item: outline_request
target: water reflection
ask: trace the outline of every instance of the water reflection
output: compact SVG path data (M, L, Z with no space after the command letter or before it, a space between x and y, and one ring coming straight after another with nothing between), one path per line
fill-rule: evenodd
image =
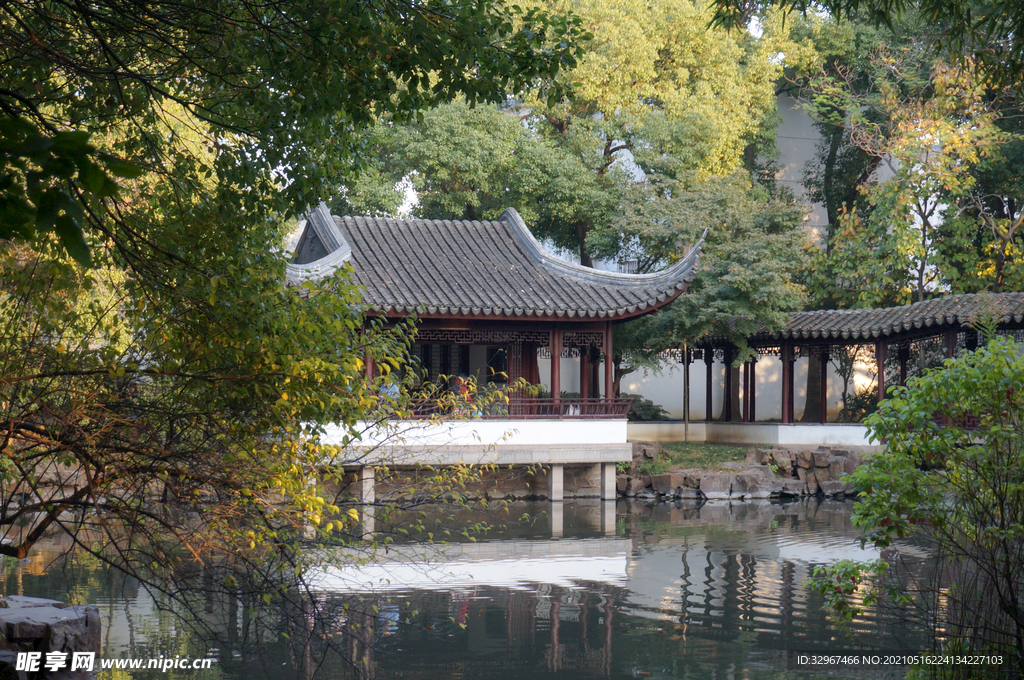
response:
M518 504L505 515L481 510L454 517L455 522L487 520L495 527L478 542L456 541L444 548L444 559L412 541L390 548L386 558L361 568L335 567L315 573L316 601L323 609L335 612L330 631L369 678L673 677L678 678L767 678L818 677L795 666L796 653L867 649L921 651L926 642L873 610L844 636L823 613L821 599L804 586L814 567L842 557L870 559L878 555L859 550L858 534L850 522L851 503L810 501L785 504L759 503L702 505L581 502L563 505L559 514L548 503ZM207 675L188 670L188 678L294 678L300 666L275 631L252 631L241 607L217 612L228 635L223 640L182 642L181 630L155 612L154 603L125 583L106 594L100 584L115 578L98 570L88 572L5 563L6 588L19 587L25 594L60 597L61 582L74 584L91 601L104 607L107 641L104 656L141 656L140 647L197 650L213 645L222 664ZM310 665L322 677L353 677L355 671L335 657ZM902 677L902 670L838 669L832 677ZM265 642L259 660L248 656L254 634ZM438 527L449 513L438 511Z

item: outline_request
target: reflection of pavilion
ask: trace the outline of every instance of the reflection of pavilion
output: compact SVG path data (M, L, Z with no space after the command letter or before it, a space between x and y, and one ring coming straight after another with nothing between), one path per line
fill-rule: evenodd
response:
M446 376L475 376L484 384L497 373L541 384L539 355L550 355L549 398L535 400L513 393L507 412L454 427L401 426L406 439L397 445L385 444L384 457L394 465L442 465L460 461L549 466L549 499L562 500L564 465L589 466L595 476L592 495L614 499L614 463L631 460L631 449L626 441L625 416L628 404L613 395L612 333L613 325L657 310L685 291L701 249L697 243L680 262L657 274L631 275L599 271L560 260L543 251L515 210L507 209L497 221L402 220L362 217L335 218L323 204L309 215L287 275L293 285L350 264L371 313L393 321L416 314L419 328L411 359L430 381ZM572 364L578 370L579 398L561 397L563 374Z

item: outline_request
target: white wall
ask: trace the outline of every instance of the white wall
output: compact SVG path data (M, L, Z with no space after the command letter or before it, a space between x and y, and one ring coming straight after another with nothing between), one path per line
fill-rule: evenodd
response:
M658 377L652 372L637 371L623 377L621 387L623 391L645 396L666 409L672 418L682 418L683 392L683 374L681 364L673 363ZM781 420L781 393L782 389L781 362L777 357L766 356L759 359L756 366L756 417L758 421ZM694 361L690 367L690 420L702 420L706 418L705 392L706 368L702 361ZM803 415L807 396L807 358L799 358L794 365L794 409L797 421ZM828 412L831 420L842 410L842 380L836 375L834 367L830 362L828 380ZM723 405L725 367L720 361L713 364L713 414L716 419L721 416ZM850 386L850 394L873 384L872 366L865 364L858 366ZM741 379L740 398L744 394Z

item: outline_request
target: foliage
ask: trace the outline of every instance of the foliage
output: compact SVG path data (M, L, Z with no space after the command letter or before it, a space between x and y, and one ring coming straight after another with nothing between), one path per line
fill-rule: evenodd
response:
M617 222L622 241L636 240L649 258L668 262L684 255L684 244L694 243L704 230L708 229L700 264L686 294L679 297L665 312L651 320L640 322L645 330L632 333L646 346L658 350L681 345L707 334L731 338L739 347L745 347L745 337L762 329L777 329L789 322L789 314L804 304L803 290L793 280L804 265L803 249L807 234L802 230L803 208L790 199L774 196L741 173L728 177L696 182L692 177L677 179L662 176L634 189L647 197L630 205Z
M853 522L866 533L864 541L889 552L891 562L897 562L902 541L913 540L929 545L943 568L912 586L887 576L884 584L892 602L911 611L915 605L936 636L936 645L943 640L976 654L983 650L1016 659L1018 674L1024 669L1017 651L1024 636L1020 573L1024 572L1024 441L1021 428L1024 417L1024 357L1015 341L999 336L980 349L946 361L944 367L911 380L905 388L896 388L866 422L874 440L885 442L885 451L874 455L851 477L859 492ZM855 615L858 611L845 592L832 603L846 615ZM827 578L835 582L838 567L829 570Z
M755 8L776 7L808 13L823 11L838 20L853 20L862 18L878 26L891 28L909 17L915 22L915 28L928 38L933 49L941 58L975 61L980 65L987 79L1000 86L1019 87L1024 73L1024 62L1020 41L1024 31L1024 14L1019 3L1009 0L994 0L983 4L965 0L828 0L812 3L802 0L769 0L763 3L747 3L736 0L715 0L713 25L737 29L746 26Z
M971 68L952 69L937 65L930 73L915 52L880 49L867 61L871 87L863 92L850 77L821 76L810 85L815 93L815 116L839 115L852 145L874 160L878 171L857 187L859 203L847 204L838 214L825 250L816 251L811 284L819 296L846 306L872 306L923 300L947 269L940 247L950 256L966 249L954 231L955 223L943 217L943 206L958 197L965 200L974 193L976 170L1005 142L1005 135L995 124L998 117L987 90Z
M470 102L503 100L508 90L541 88L543 98L561 99L565 89L553 79L558 69L575 65L577 41L583 37L578 21L502 2L347 3L280 0L260 6L229 1L126 3L101 1L86 8L72 2L12 4L0 19L0 53L6 83L0 95L0 188L0 239L55 231L82 263L88 246L80 231L90 231L95 239L113 238L126 249L149 235L136 224L125 224L121 210L150 207L136 195L116 197L116 179L154 172L168 183L201 183L207 177L232 190L214 204L223 214L254 220L302 209L321 194L323 178L350 173L359 164L360 132L383 115L404 121L422 109L461 96Z
M629 412L627 417L629 421L639 421L641 422L663 420L667 418L669 414L663 407L655 403L651 400L641 395L637 395L625 393L620 393L620 397L633 399Z

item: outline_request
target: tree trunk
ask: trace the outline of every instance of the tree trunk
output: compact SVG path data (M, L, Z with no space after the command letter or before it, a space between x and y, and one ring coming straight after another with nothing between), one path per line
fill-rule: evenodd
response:
M586 222L578 221L575 225L578 240L580 261L581 265L592 268L594 266L591 258L586 251L586 237L589 230L589 226Z
M799 422L811 422L816 423L820 422L820 402L821 398L820 387L820 379L822 368L822 364L818 353L813 351L809 353L806 393L807 394L805 408Z

